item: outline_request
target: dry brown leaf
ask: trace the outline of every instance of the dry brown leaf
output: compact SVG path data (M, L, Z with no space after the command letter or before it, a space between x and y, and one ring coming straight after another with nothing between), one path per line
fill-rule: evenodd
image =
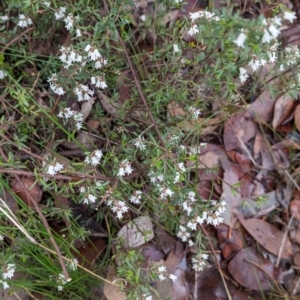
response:
M238 114L234 115L229 119L225 122L224 133L224 143L226 151L228 151L240 148L243 150L244 146L241 142L241 140L244 144L246 143L252 138L255 136L256 132L256 127L255 123L249 120L245 120L243 112Z
M81 111L80 111L83 115L83 121L85 121L89 115L92 109L93 105L95 101L95 97L91 98L87 101L84 101L81 106Z
M261 93L251 105L248 109L244 116L246 118L250 118L255 122L266 124L268 124L272 119L273 114L273 110L275 103L275 99L272 99L271 93L269 89L266 89Z
M105 282L103 290L105 297L106 295L107 300L126 300L126 297L125 293L120 291L118 287L118 286ZM117 277L117 273L115 268L113 265L109 265L108 267L108 271L106 279L111 282L115 280Z
M263 169L272 170L276 169L275 168L275 164L273 158L271 154L271 148L269 147L265 137L263 136L261 132L258 131L255 137L255 139L253 149L253 153L254 151L253 157L256 163L260 165L262 166ZM261 164L259 162L259 160L261 160Z
M73 251L72 252L73 256L78 259L79 264L89 269L94 269L94 264L95 260L99 257L106 247L106 245L105 241L101 239L98 239L93 241L89 241L81 247L77 249L77 252Z
M271 276L276 282L277 274L276 270L270 261L258 255L253 248L249 247L239 251L230 262L228 266L228 270L233 277L238 283L247 288L251 290L270 290L272 287L272 282L270 278Z
M33 201L37 204L41 201L42 195L42 191L38 184L32 178L26 177L20 177L20 182L15 179L14 179L10 181L10 186L14 193L25 203L30 207L34 207Z
M168 111L171 117L184 117L186 116L186 112L184 110L179 104L174 101L171 101L168 105Z
M300 131L300 103L296 108L294 114L294 119L295 125L298 131Z
M153 239L154 235L153 231L153 227L151 219L147 216L143 216L135 219L131 221L121 228L117 235L121 238L123 243L124 247L131 249L132 248L138 247Z
M122 104L121 106L118 102L114 102L107 96L99 89L96 89L96 93L98 97L100 102L103 107L113 118L117 118L119 116L118 111L118 110L122 109Z
M171 251L168 256L165 264L169 273L173 273L176 269L182 260L184 255L184 248L183 244L179 241L177 241L175 248L176 249L171 250Z
M220 166L220 160L223 159L227 159L227 157L225 151L220 149L221 150L210 151L198 156L198 163L191 161L187 162L187 167L190 168L199 168L204 169L216 167Z
M274 108L274 114L272 124L273 128L275 129L279 126L287 119L291 116L293 110L295 105L295 102L293 98L288 94L283 94L285 95L282 95L276 100Z
M223 214L224 219L224 223L229 226L232 226L233 216L232 214L234 210L238 205L241 201L240 187L236 187L234 194L232 191L232 187L233 185L238 183L239 181L239 177L237 173L236 172L236 168L234 168L232 162L231 164L228 160L222 159L224 160L221 160L224 171L223 182L222 180L223 194L225 195L224 200L225 200L227 204L227 208L225 212Z
M292 254L292 245L288 237L281 231L272 225L262 220L253 218L249 219L245 219L239 214L239 219L242 225L255 240L268 251L274 255L278 256L280 253L280 257L284 259L289 259ZM285 235L285 240L283 239Z

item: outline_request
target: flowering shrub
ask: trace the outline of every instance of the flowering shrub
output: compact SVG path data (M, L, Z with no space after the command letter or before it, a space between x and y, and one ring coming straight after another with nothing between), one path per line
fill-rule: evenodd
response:
M136 28L140 31L139 41L150 31L151 14L143 14L131 21L134 4L130 1L119 1L108 10L107 3L100 8L80 1L75 4L71 2L25 1L15 4L5 0L0 18L2 35L0 43L10 45L6 52L0 53L0 73L2 100L5 108L2 112L1 123L7 131L8 140L3 149L7 156L1 163L14 170L31 172L48 197L42 212L49 218L72 221L70 227L65 229L67 241L55 235L64 256L72 257L72 263L66 262L76 283L65 275L57 264L50 265L53 258L47 257L43 263L49 267L40 272L40 279L51 278L54 297L58 293L78 293L85 298L87 291L79 291L78 280L85 280L86 273L76 270L78 262L69 251L79 239L84 239L89 235L86 230L77 226L68 209L57 208L54 204L57 195L67 198L77 205L83 205L93 212L93 216L99 223L106 221L113 235L117 221L128 221L131 216L148 213L183 242L198 250L192 261L193 268L197 271L202 270L209 255L203 253L207 246L201 237L199 226L205 223L215 226L223 222L222 214L226 209L226 195L217 199L203 199L197 192L198 183L191 163L197 164L197 157L206 146L200 130L186 128L184 124L195 124L202 118L209 118L212 100L217 98L220 104L236 103L243 98L241 88L251 77L253 94L261 85L257 80L270 82L279 75L286 76L284 89L292 94L297 92L298 80L289 76L289 70L298 68L299 50L293 46L283 47L278 39L283 22L293 22L295 15L288 11L266 18L262 15L255 19L245 19L227 10L212 12L204 10L187 14L182 22L162 28L159 21L154 23L160 44L148 53L149 65L143 65L143 53L138 51L139 44L133 39ZM20 211L28 216L20 222L32 236L37 234L42 243L49 238L49 232L40 231L36 215L23 206ZM35 264L42 270L44 265L33 254L38 245L23 246L28 256L17 255L13 258L21 264ZM7 259L2 262L2 284L4 289L9 288L16 266ZM182 1L161 1L156 17L160 22L168 10L182 6ZM165 267L161 266L151 274L153 278L177 280L175 274L167 274ZM150 288L140 285L131 296L150 299ZM18 236L24 237L21 232L16 232L7 224L9 229L0 233L12 240ZM259 77L261 69L268 63L271 67L267 79ZM30 162L17 155L16 149L29 151ZM180 113L172 114L168 107L171 101L180 107ZM132 286L136 281L126 276L123 266L117 270ZM55 45L53 52L50 48L42 55L42 43ZM271 86L274 95L279 92L280 86ZM2 177L2 185L7 188L9 179ZM100 125L92 127L92 121L97 121ZM34 267L30 275L37 276ZM42 257L45 253L40 249L38 253ZM132 255L132 263L139 257ZM52 153L45 155L45 149ZM31 282L32 291L36 288Z

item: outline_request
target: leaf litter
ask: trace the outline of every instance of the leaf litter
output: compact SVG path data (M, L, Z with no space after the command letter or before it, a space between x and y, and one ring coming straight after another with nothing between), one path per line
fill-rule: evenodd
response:
M191 256L197 252L193 247L181 242L162 228L159 224L153 225L152 216L127 217L125 224L119 223L120 229L117 235L123 242L125 250L137 249L144 256L146 266L165 266L168 271L176 276L177 280L173 281L169 278L164 282L157 281L151 283L156 291L154 299L224 299L228 299L228 292L233 300L263 299L251 291L269 291L277 288L283 280L283 274L289 271L288 265L295 265L299 270L300 264L300 233L298 221L300 220L300 200L291 193L294 188L299 190L297 174L287 175L293 150L300 150L299 137L293 136L294 126L300 132L300 104L288 94L283 94L275 99L268 89L259 92L254 102L250 104L246 111L237 111L224 117L224 113L217 113L212 117L200 117L194 120L180 122L177 126L184 132L198 133L202 140L195 145L199 150L196 154L196 161L188 161L186 165L192 175L196 173L195 179L198 193L205 199L225 200L228 207L224 215L224 223L215 227L206 224L205 232L210 233L205 238L210 240L213 247L209 252L209 262L202 272L195 272L191 266ZM120 76L118 83L120 98L114 101L100 89L96 89L96 97L82 104L81 109L84 120L88 120L96 98L106 112L108 122L119 117L119 112L125 109L124 104L133 92L129 83L133 78ZM100 236L92 241L80 241L76 246L77 250L74 254L82 265L91 270L95 269L97 260L108 246L104 240L107 235L91 221L89 229ZM44 191L30 177L22 176L21 182L11 181L10 188L26 205L33 207L32 201L39 205ZM77 136L78 143L54 141L59 145L71 150L78 150L80 143L83 147L82 151L95 150L95 145L103 143L90 132L97 130L102 126L99 120L88 121L92 130L88 133L80 132ZM106 278L116 284L104 284L103 293L108 300L126 299L126 295L119 288L124 282L117 274L115 266L111 263L106 270ZM182 9L167 12L161 24L166 25L201 9L195 5L197 1L187 0ZM187 113L181 104L170 101L167 107L169 121L185 117ZM51 158L68 165L68 159L60 156L55 147L43 153L43 159ZM146 113L137 103L132 111L126 111L126 118L146 118ZM70 205L66 198L54 193L55 205L58 209L64 209ZM15 212L18 204L12 202L9 191L4 190L2 197ZM293 282L287 292L295 289L300 278L299 272L294 271L289 282ZM147 12L148 1L134 1L136 8ZM272 224L270 213L277 215L281 222ZM272 79L269 84L278 85L279 79ZM262 77L263 79L270 69L264 68ZM87 211L87 219L93 218L92 213ZM290 177L295 178L295 182L290 186ZM204 234L203 226L196 228ZM202 141L208 141L205 146L201 145ZM221 1L214 2L221 7ZM117 262L119 253L115 251ZM61 221L68 225L67 219ZM66 39L66 43L71 43L70 39ZM80 214L84 215L80 206Z

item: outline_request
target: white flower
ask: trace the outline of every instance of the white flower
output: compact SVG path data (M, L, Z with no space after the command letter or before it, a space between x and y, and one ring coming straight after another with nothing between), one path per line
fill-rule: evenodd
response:
M74 111L71 110L71 108L65 108L59 112L58 117L59 117L67 119L71 118L74 114Z
M188 242L189 246L192 247L194 246L194 242L193 241L189 239Z
M75 258L70 261L72 262L69 262L68 261L67 266L70 270L74 271L76 270L78 265L78 261L77 258Z
M207 258L208 260L208 255L204 254L199 254L195 256L192 259L193 269L199 272L202 271L203 271L204 267L206 263Z
M201 17L200 14L199 10L198 12L191 13L190 11L190 17L193 23L196 19L197 19Z
M4 21L8 21L9 19L7 15L2 15L4 16L0 16L0 20Z
M246 40L247 36L244 32L240 32L238 36L233 42L234 43L239 47L240 47L244 48L244 44Z
M184 0L174 0L176 4L177 3L178 4L182 2Z
M84 186L80 186L79 191L81 192L79 193L84 193L86 191L86 187Z
M84 51L85 50L87 53L88 51L88 56L89 56L91 60L95 61L100 58L101 58L101 55L97 49L93 47L89 44L85 47Z
M56 20L58 20L64 18L66 11L66 7L61 7L55 12L55 16Z
M128 207L126 206L125 202L118 200L119 201L114 200L110 200L110 204L108 203L111 207L112 211L117 213L117 218L121 219L124 213L128 211Z
M21 27L27 27L28 25L32 25L33 23L31 19L32 18L26 17L22 14L20 15L19 16L19 21L17 25Z
M197 223L201 224L200 225L204 223L205 220L206 222L207 218L207 212L203 212L202 217L198 216L197 217L196 219Z
M177 276L173 274L170 274L169 277L174 283L177 279Z
M87 155L85 159L85 163L92 165L92 166L96 166L100 161L103 155L102 151L101 150L97 150L91 153L92 154Z
M196 230L197 228L197 220L194 219L192 220L187 223L187 227L191 229L192 230Z
M169 196L170 197L172 196L174 192L170 189L166 187L160 187L159 189L161 193L160 196L160 198L164 200L165 199Z
M98 69L102 68L103 66L107 65L108 61L102 57L101 58L95 61L95 68Z
M57 162L57 163L54 164L54 163L49 164L48 168L46 172L47 174L51 175L55 175L63 169L63 165Z
M145 150L146 148L145 144L144 143L144 138L140 136L138 137L140 138L137 138L135 143L134 144L138 149Z
M184 242L186 242L190 236L190 234L184 226L180 225L179 226L179 233L178 231L177 236Z
M64 19L66 29L69 30L73 27L74 19L74 18L71 14L67 14L69 15Z
M119 168L118 175L119 176L124 176L126 174L131 174L133 170L130 163L129 163L126 158L126 160L122 161Z
M144 22L146 20L146 16L144 14L140 16L140 20Z
M97 198L98 197L93 196L95 195L89 194L88 195L84 200L83 203L86 204L90 204L95 202Z
M196 24L192 25L192 26L188 31L187 33L192 36L198 33L199 31Z
M99 76L92 76L91 79L91 84L92 84L99 88L103 89L107 88L107 85L103 77Z
M247 70L245 68L241 67L239 68L240 74L239 76L241 83L244 83L247 79L249 76L247 73Z
M4 267L5 273L4 271L2 275L3 279L10 279L14 276L15 268L15 264L14 264L8 263L10 264L7 264L5 268Z
M162 265L163 266L158 267L158 272L163 273L161 272L166 272L166 267Z
M81 30L80 29L76 29L76 36L79 37L82 35L81 32Z
M294 20L297 19L295 12L291 12L285 11L283 15L283 18L286 20L290 21L292 24Z
M201 110L199 109L197 109L193 106L192 105L189 109L189 111L192 115L193 120L194 119L197 119L201 113Z
M43 3L46 7L50 7L51 3L47 1L43 1Z
M0 79L2 79L7 76L7 72L5 70L1 70L0 68Z
M162 281L166 279L166 278L163 274L159 274L158 276L161 282Z
M135 191L131 197L130 196L129 201L135 204L139 204L141 199L142 192L140 190L136 190L138 191Z
M8 283L5 281L0 280L0 284L1 282L3 286L3 290L8 289L10 287Z
M4 239L4 235L3 237L0 233L0 241L3 241Z
M179 53L180 49L179 51L179 48L177 44L174 44L173 47L173 53L176 54L174 53Z
M187 171L186 170L186 169L183 162L179 162L181 163L178 163L178 168L183 172Z
M78 99L76 99L80 102L83 101L90 100L94 94L94 92L88 88L88 86L80 84L79 83L75 89L74 88L74 93L77 95Z

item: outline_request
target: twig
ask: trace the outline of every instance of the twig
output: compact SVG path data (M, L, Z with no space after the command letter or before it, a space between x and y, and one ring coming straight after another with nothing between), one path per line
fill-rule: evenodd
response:
M289 221L287 230L285 231L284 236L282 240L278 255L276 263L276 268L278 268L281 255L283 251L283 247L285 243L287 237L288 231L288 227L289 229L291 225L294 218L295 211L294 211Z
M9 45L11 45L19 39L24 35L29 32L35 29L35 27L32 27L28 28L18 36L13 39L7 44L2 49L0 52L0 53L4 53L5 50L11 46Z

